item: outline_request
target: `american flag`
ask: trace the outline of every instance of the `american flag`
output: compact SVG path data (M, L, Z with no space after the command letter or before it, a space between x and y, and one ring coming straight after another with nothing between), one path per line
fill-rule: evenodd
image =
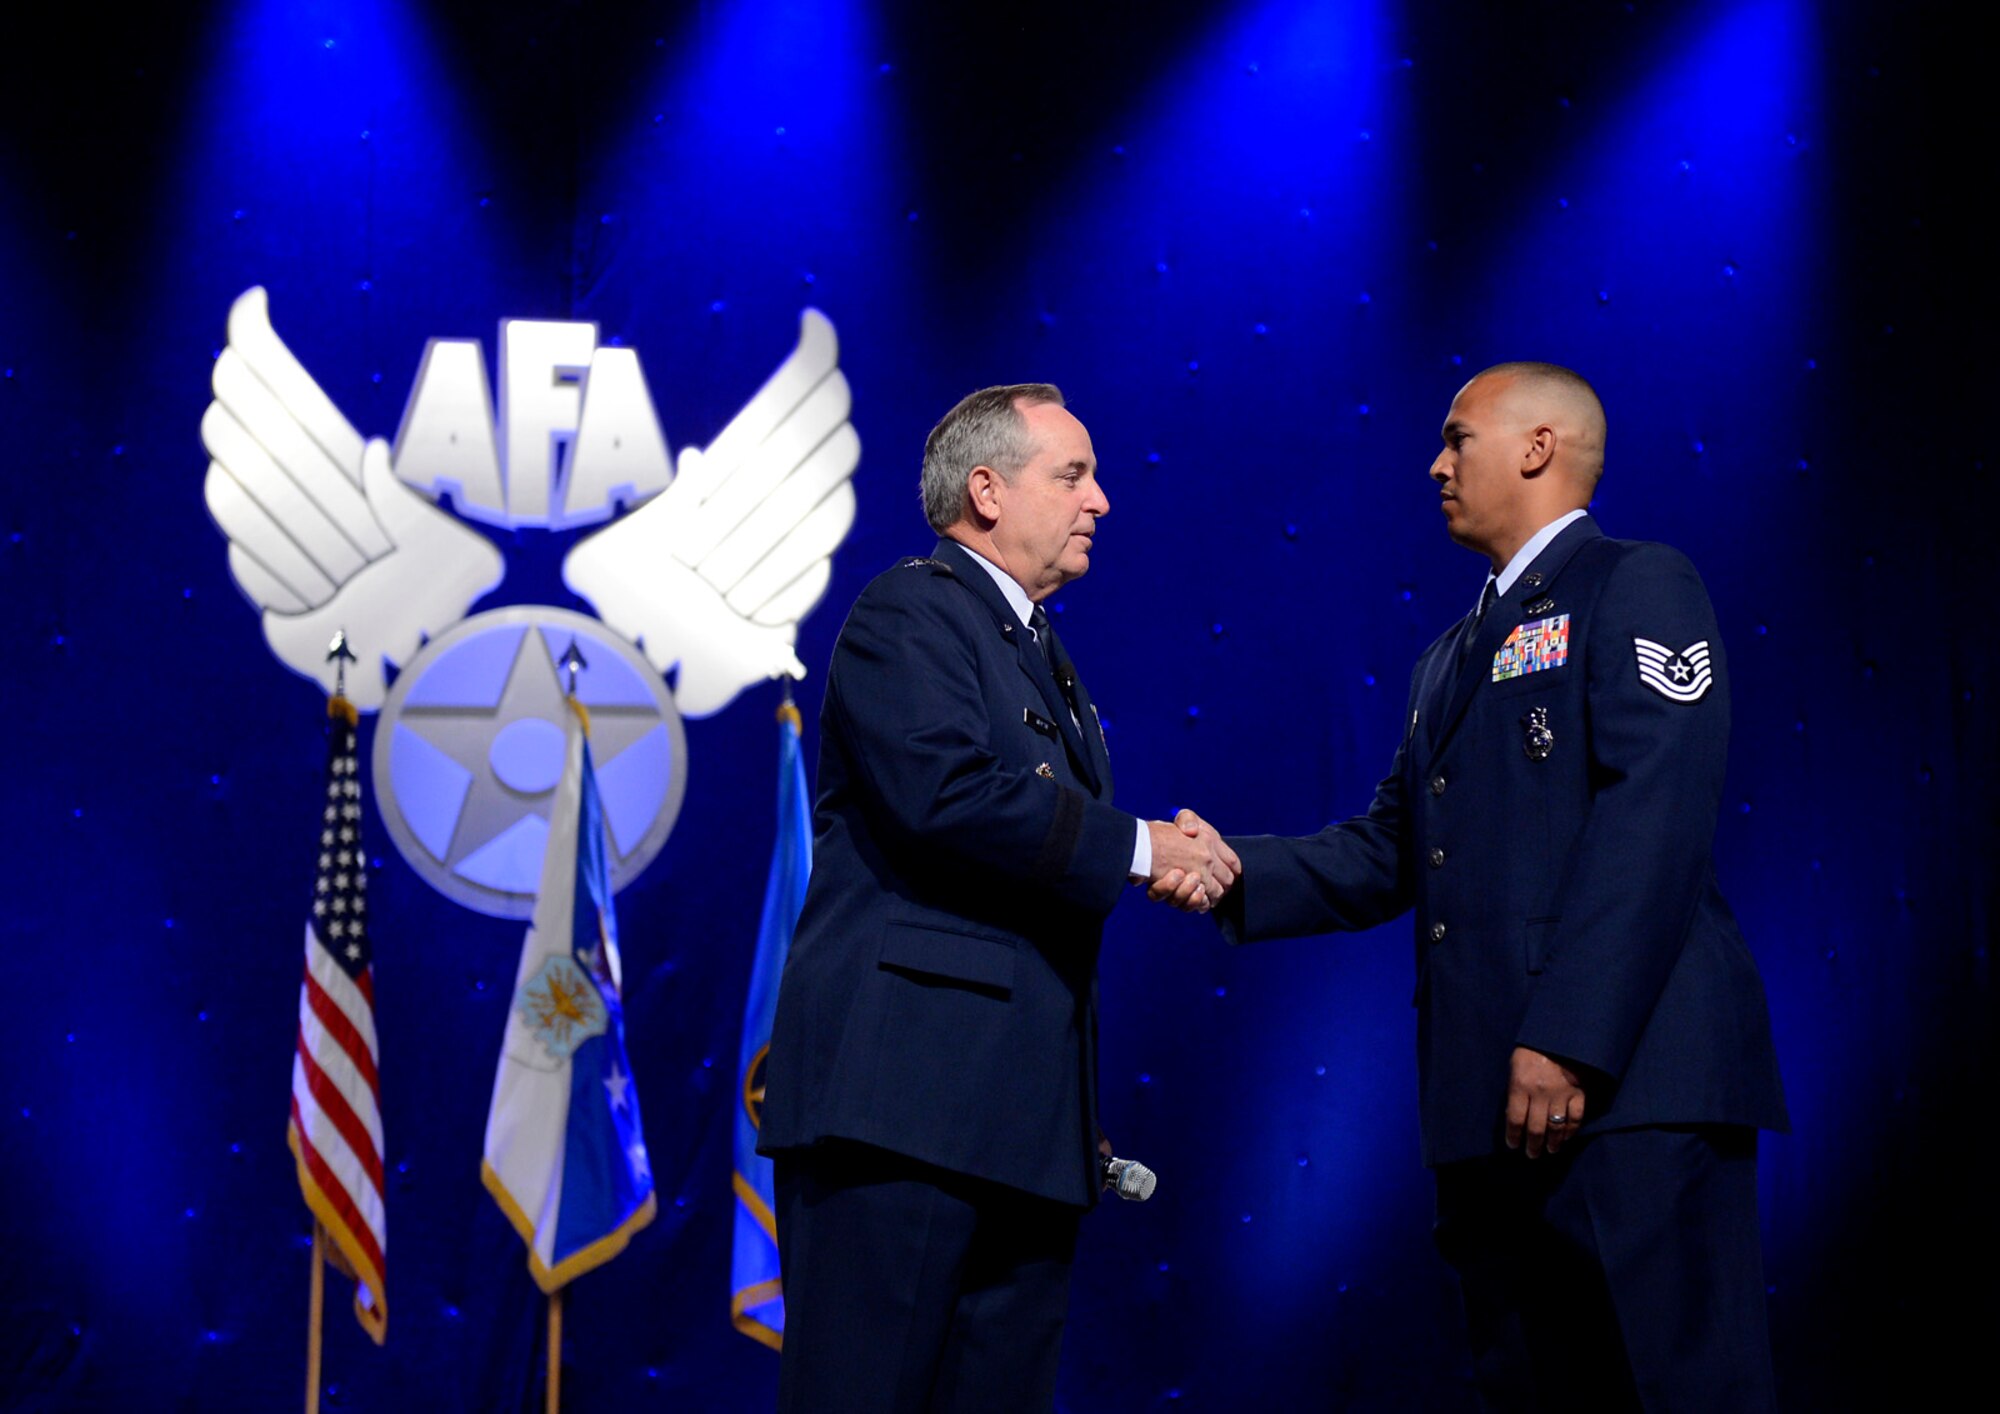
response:
M367 868L361 836L362 811L356 747L357 710L342 697L329 701L330 733L325 795L320 817L315 882L305 933L305 959L292 1078L289 1137L305 1202L332 1241L327 1259L355 1282L355 1313L361 1325L379 1345L386 1336L385 1198L377 1039L374 1026L372 955L367 918Z

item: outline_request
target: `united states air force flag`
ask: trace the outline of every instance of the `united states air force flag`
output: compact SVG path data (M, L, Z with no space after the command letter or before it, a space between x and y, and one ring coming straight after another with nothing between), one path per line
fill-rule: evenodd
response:
M616 1255L656 1214L656 1200L625 1048L620 1001L620 969L602 810L591 760L586 710L571 696L564 768L553 804L539 893L523 948L489 1112L482 1169L484 1183L529 1248L528 1265L542 1291L551 1292Z
M731 1308L732 1321L738 1330L776 1349L782 1344L784 1309L775 1230L772 1163L755 1152L764 1090L764 1074L780 978L804 899L811 858L811 814L800 750L801 718L789 700L779 711L780 731L777 831L745 1014L740 1061L740 1102L736 1112L734 1190L736 1199Z

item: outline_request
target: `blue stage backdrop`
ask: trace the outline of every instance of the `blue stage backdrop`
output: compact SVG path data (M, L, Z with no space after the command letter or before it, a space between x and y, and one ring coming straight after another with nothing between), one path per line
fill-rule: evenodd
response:
M502 317L595 321L601 343L637 349L670 447L706 445L791 350L807 305L836 325L861 445L857 521L799 638L808 771L824 667L847 604L874 573L930 546L913 488L924 433L951 401L985 382L1055 380L1094 435L1112 508L1091 573L1053 606L1105 716L1124 806L1155 816L1192 804L1228 830L1304 832L1362 808L1391 757L1413 658L1477 596L1483 567L1445 539L1425 472L1452 392L1481 365L1519 357L1570 363L1598 382L1612 425L1598 516L1610 534L1675 543L1704 571L1735 666L1735 731L1718 869L1767 980L1796 1132L1764 1141L1761 1195L1779 1376L1789 1408L1920 1407L1982 1347L1993 1229L1977 1148L1990 1102L1994 594L1984 429L1988 256L1969 223L1993 137L1953 59L1885 7L1786 0L1499 7L1350 0L979 8L842 0L672 5L242 1L118 14L57 6L58 42L9 46L0 93L0 403L11 467L0 483L4 930L0 1403L16 1409L285 1409L302 1393L310 1229L284 1136L323 766L323 695L274 661L204 507L201 420L232 299L262 284L279 334L363 435L394 437L427 339L494 337ZM1117 1147L1161 1173L1158 1197L1087 1221L1058 1403L1065 1409L1470 1409L1454 1282L1429 1245L1430 1184L1417 1159L1409 926L1225 953L1212 927L1132 898L1113 918L1104 955L1103 1116ZM687 726L686 800L658 861L619 897L627 1036L660 1213L622 1255L569 1288L566 1408L760 1410L774 1398L776 1357L729 1322L736 1055L775 829L775 685ZM367 818L386 1159L390 1333L376 1349L329 1284L325 1386L330 1409L539 1409L543 1314L518 1241L480 1184L481 1135L524 929L434 893L395 852L370 788ZM587 607L559 574L580 531L486 528L508 571L480 606Z

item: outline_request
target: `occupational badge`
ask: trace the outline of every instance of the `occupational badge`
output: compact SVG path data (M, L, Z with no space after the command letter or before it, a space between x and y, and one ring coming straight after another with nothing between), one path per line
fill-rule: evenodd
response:
M1536 705L1522 719L1524 730L1523 750L1528 759L1538 762L1546 760L1552 751L1555 740L1554 734L1548 723L1548 708Z
M1678 651L1658 642L1634 637L1638 674L1641 682L1670 701L1683 704L1694 704L1705 696L1713 681L1710 647L1707 641L1700 641Z

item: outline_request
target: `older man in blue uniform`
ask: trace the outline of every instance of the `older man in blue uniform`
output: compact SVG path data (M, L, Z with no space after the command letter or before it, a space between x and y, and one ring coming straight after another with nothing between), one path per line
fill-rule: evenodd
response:
M851 610L835 649L822 710L813 872L779 991L759 1149L775 1156L778 1235L787 1308L778 1403L792 1411L1030 1411L1051 1408L1077 1223L1102 1188L1096 1096L1096 966L1102 923L1128 883L1174 875L1178 902L1204 906L1230 885L1234 857L1212 832L1141 820L1111 805L1111 769L1097 712L1040 603L1086 570L1107 502L1088 433L1049 384L988 388L961 401L929 435L922 474L926 516L941 538L930 557L908 560L872 581Z
M1304 839L1234 838L1243 877L1217 915L1231 941L1369 928L1414 909L1422 1140L1438 1185L1437 1245L1462 1276L1480 1391L1488 1409L1763 1411L1773 1400L1756 1208L1755 1132L1787 1121L1759 974L1717 886L1710 853L1727 755L1729 675L1715 616L1693 565L1667 546L1607 538L1585 511L1604 461L1605 415L1590 384L1568 369L1524 362L1487 369L1454 398L1431 471L1449 534L1491 565L1478 608L1428 648L1413 673L1402 744L1367 813Z

